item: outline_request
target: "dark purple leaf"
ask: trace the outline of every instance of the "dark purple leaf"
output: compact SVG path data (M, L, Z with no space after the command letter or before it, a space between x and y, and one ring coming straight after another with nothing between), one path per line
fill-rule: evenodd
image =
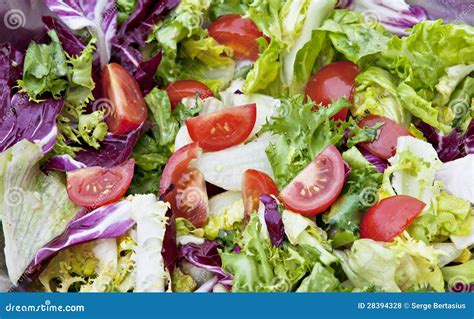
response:
M21 78L23 66L23 61L24 55L19 51L12 47L8 42L4 44L0 44L0 83L6 83L8 87L12 87L16 85L16 81Z
M384 172L387 167L388 167L388 163L386 160L372 154L363 148L358 148L366 160L376 167L380 172Z
M129 158L138 139L142 132L142 126L127 134L119 135L108 134L105 139L101 142L101 146L98 150L91 148L85 148L77 153L76 160L83 163L88 166L93 166L112 167L120 164Z
M278 201L273 197L269 195L260 195L260 201L265 205L264 217L265 221L269 234L272 244L276 247L280 246L283 241L284 237L284 225L282 220L282 216L278 208Z
M222 263L218 250L218 246L217 242L213 241L205 241L203 244L199 245L191 243L181 246L178 255L178 261L186 261L194 266L199 268L204 269L215 274L219 280L230 279L230 275L224 272L221 267Z
M176 225L175 218L170 207L165 215L168 219L168 224L167 224L163 241L163 245L161 253L163 258L165 267L167 268L170 273L172 273L178 258L178 252L176 236ZM164 195L160 196L160 200L163 200L164 196L175 187L172 183Z
M27 139L32 142L39 141L45 153L52 149L56 141L57 133L56 120L64 104L64 100L58 100L48 99L40 103L30 102L26 94L16 93L9 102L8 99L9 94L4 92L9 89L4 83L1 95L0 122L0 152L1 152L23 139Z
M441 161L448 162L474 153L474 121L471 121L467 130L463 135L462 131L458 128L453 129L451 133L447 135L444 135L436 130L428 124L423 122L422 122L416 126L424 135L429 143L431 143L437 152Z
M153 79L158 66L161 61L161 54L156 54L150 59L145 61L143 56L139 49L144 46L149 33L157 21L165 14L179 3L179 0L163 0L159 1L143 0L139 0L135 9L126 22L122 24L117 34L112 41L113 45L113 60L119 63L127 69L137 80L142 90L146 92L155 86Z
M43 21L46 26L48 30L54 30L57 34L64 50L70 55L76 56L81 54L85 46L79 37L74 34L70 29L57 19L49 16L43 17Z

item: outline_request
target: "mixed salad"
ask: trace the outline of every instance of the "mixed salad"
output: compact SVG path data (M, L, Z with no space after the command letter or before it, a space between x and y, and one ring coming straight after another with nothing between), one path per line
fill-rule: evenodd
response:
M436 20L424 8L397 1L275 0L43 0L48 10L43 17L44 31L23 50L9 43L0 44L0 212L7 275L2 281L11 291L84 292L339 292L473 291L474 285L474 121L474 27L462 19Z

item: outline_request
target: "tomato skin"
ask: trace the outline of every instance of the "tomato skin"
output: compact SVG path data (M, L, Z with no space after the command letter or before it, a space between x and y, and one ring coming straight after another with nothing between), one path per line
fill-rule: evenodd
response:
M190 118L185 122L191 139L198 142L200 147L207 151L218 151L241 143L245 141L253 130L256 119L256 104L242 105L244 106L231 107L212 113Z
M303 215L310 216L325 212L337 198L343 187L345 178L344 167L344 163L341 155L334 145L330 145L325 149L282 190L280 194L280 198L287 208Z
M367 212L363 215L360 226L360 237L373 239L375 241L390 242L397 236L401 234L418 216L423 210L426 205L424 202L412 197L404 195L396 195L382 200L377 204L369 208Z
M180 80L171 83L164 87L168 94L170 101L172 110L174 110L184 97L195 97L197 93L201 99L203 99L214 96L212 92L209 87L201 82L194 80Z
M173 192L175 197L171 199L170 203L177 217L182 217L187 219L195 226L199 228L205 226L207 219L209 210L208 197L206 190L206 186L203 174L197 168L188 168L183 173L176 183L176 190Z
M118 201L127 191L133 178L134 168L135 162L133 158L121 164L111 168L104 168L97 166L79 169L67 173L67 190L69 198L76 204L83 207L91 208L95 208L109 204Z
M109 131L114 134L125 134L137 128L147 120L147 108L140 87L136 81L124 67L116 63L110 63L103 68L102 75L103 77L102 82L104 98L109 100L106 107L111 109L106 111L106 121Z
M260 171L252 169L249 169L244 172L242 180L242 191L244 206L245 214L248 215L253 212L258 210L259 204L259 200L260 196L265 194L270 195L278 196L279 191L277 186L271 177L264 173Z
M237 14L229 14L220 17L211 24L208 29L209 35L213 37L216 41L233 49L234 53L234 58L239 60L246 59L256 61L259 54L259 47L257 41L258 38L263 36L263 34L251 19L244 18Z
M379 134L376 140L369 142L365 142L358 144L360 146L368 151L374 155L384 159L387 159L395 155L396 151L397 141L398 137L403 136L407 136L411 135L408 130L407 130L392 120L385 117L374 115L369 115L365 117L358 123L359 127L372 126L381 122L385 123L380 128Z
M339 61L327 65L323 67L314 75L308 81L305 94L310 97L313 101L326 107L339 98L346 97L352 104L353 98L353 92L355 85L355 79L359 72L358 68L354 63L347 61ZM345 120L349 109L344 109L332 117L333 120Z
M202 150L197 143L192 143L182 147L171 156L168 160L163 171L162 176L160 180L160 194L165 194L171 184L175 184L181 176L187 169L190 161L200 156Z

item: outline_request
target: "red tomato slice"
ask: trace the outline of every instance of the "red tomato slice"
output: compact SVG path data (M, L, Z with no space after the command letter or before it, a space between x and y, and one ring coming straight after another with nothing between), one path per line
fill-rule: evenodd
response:
M252 169L249 169L244 172L242 180L242 190L244 206L245 213L248 215L254 211L257 211L259 206L259 200L260 196L266 194L278 196L279 191L277 186L270 176L260 171Z
M97 166L75 170L67 173L67 191L70 199L76 204L83 207L95 208L112 203L120 199L126 192L132 180L134 172L135 159L131 159L121 164L111 168L104 168Z
M198 81L192 80L179 80L181 81L176 81L169 84L163 88L167 91L173 111L183 98L188 97L194 97L198 94L201 99L203 99L214 96L212 92L209 87L202 83Z
M394 155L396 151L397 141L398 137L403 136L407 136L412 135L406 129L402 127L392 120L385 117L374 115L368 115L359 122L360 127L372 126L383 121L384 125L380 127L379 134L376 140L369 142L365 142L358 144L362 147L371 153L381 158L386 159L390 158Z
M257 60L259 53L259 47L257 41L258 38L263 36L263 34L251 19L243 18L237 14L229 14L220 17L211 24L208 29L209 35L213 37L216 41L233 49L235 59L240 59Z
M139 127L147 118L147 108L142 94L139 85L126 69L116 63L112 63L105 66L103 70L103 93L105 98L110 101L104 102L104 106L99 105L98 108L107 107L106 114L106 121L110 132L114 134L122 134L127 133Z
M174 200L170 202L172 207L175 212L177 217L182 217L188 219L195 227L203 227L206 223L209 210L208 199L204 177L198 169L194 168L188 168L183 173L176 183L176 187Z
M424 202L412 197L404 195L396 195L382 200L377 204L369 208L367 212L363 215L360 226L360 234L361 238L369 238L377 241L390 242L397 236L403 232L416 218L422 211L426 205Z
M186 125L190 136L193 141L199 142L199 146L208 151L218 151L244 142L250 134L254 127L256 119L256 103L235 107L230 107L220 111L191 118L186 121Z
M172 184L176 184L176 183L184 172L186 171L190 162L194 159L200 156L202 150L197 143L191 143L181 148L172 155L168 160L163 171L160 181L160 194L164 194L170 186Z
M334 202L341 191L344 183L344 164L340 153L334 145L330 145L322 152L302 171L281 191L280 197L287 208L303 215L314 215L324 212Z
M347 61L339 61L327 65L323 67L314 75L308 81L306 88L306 95L310 97L314 102L322 104L324 106L328 106L335 100L342 97L346 97L351 103L353 100L353 90L355 86L355 79L359 72L358 68L354 63ZM345 120L349 109L343 109L331 119L338 120Z

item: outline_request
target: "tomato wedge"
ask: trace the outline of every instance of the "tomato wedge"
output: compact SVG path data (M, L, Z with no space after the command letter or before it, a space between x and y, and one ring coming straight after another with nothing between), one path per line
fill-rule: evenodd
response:
M91 208L95 208L112 203L120 199L127 191L133 178L135 160L131 159L121 164L111 168L104 168L97 166L75 170L67 173L67 190L69 198L76 204L83 207Z
M233 49L234 53L234 58L239 60L246 59L254 61L257 60L259 53L259 47L257 41L258 38L263 36L263 34L251 19L244 18L237 14L229 14L220 17L211 24L208 29L209 35L213 37L216 41Z
M98 105L98 108L107 108L106 113L106 121L109 131L114 134L125 134L139 127L147 118L147 108L139 86L136 81L124 67L116 63L112 63L105 66L102 72L103 77L102 81L104 98L109 101L103 103L104 105Z
M303 215L314 215L324 212L334 202L341 191L344 183L344 163L341 155L334 145L329 145L302 171L281 191L280 197L287 208Z
M339 61L327 65L323 67L314 75L308 81L306 88L306 95L310 97L314 102L322 104L324 106L328 106L335 100L342 97L346 97L351 103L353 100L353 92L355 85L355 79L359 72L357 67L354 63L347 61ZM349 109L343 109L331 119L338 120L345 120Z
M204 177L198 169L194 168L189 168L185 170L176 183L175 199L170 202L173 209L176 213L176 216L185 218L191 222L195 227L203 227L206 223L209 210L208 199Z
M187 169L190 162L201 154L202 150L197 143L192 143L182 147L171 156L168 160L163 171L162 176L160 180L160 194L165 194L171 184L175 184L181 176Z
M202 83L198 81L194 80L179 80L171 83L164 87L168 94L171 105L173 111L183 98L188 97L194 97L197 95L202 99L214 96L212 92L209 87Z
M271 177L264 173L260 171L252 169L249 169L244 172L242 180L242 191L244 206L245 213L248 215L253 212L258 210L259 206L259 200L260 196L265 194L278 196L279 191L277 186Z
M424 202L412 197L404 195L396 195L382 200L377 204L373 206L363 215L360 226L360 234L361 238L369 238L377 241L390 242L397 236L401 234L416 218L423 210L426 205Z
M160 194L164 195L172 183L176 186L167 194L165 198L170 204L176 216L185 218L192 222L197 227L201 227L206 223L208 212L208 198L204 178L202 174L198 169L189 167L190 162L201 154L202 150L197 143L191 143L181 148L170 157L164 169L160 182Z
M256 104L242 105L244 106L231 107L212 113L198 116L193 118L189 118L186 122L187 129L192 140L198 142L200 147L207 151L218 151L242 143L247 139L254 127L256 119Z
M361 127L372 126L381 122L385 123L381 127L377 139L371 142L365 142L358 144L362 147L371 153L383 159L387 159L395 155L398 137L403 136L407 136L411 135L408 130L407 130L392 120L385 117L374 115L368 115L361 120L358 125Z

